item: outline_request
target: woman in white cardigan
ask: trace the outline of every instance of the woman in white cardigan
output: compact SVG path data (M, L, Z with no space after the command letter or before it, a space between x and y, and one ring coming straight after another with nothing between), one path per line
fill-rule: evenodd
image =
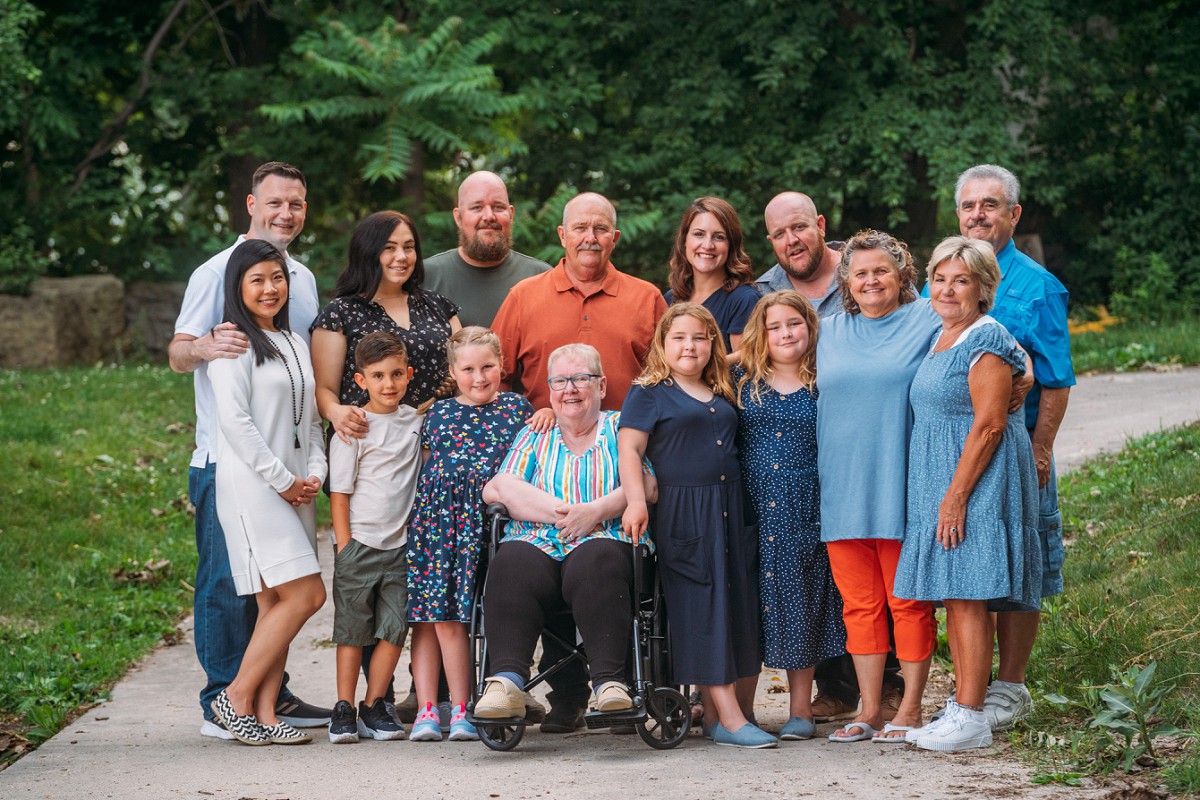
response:
M236 359L216 359L207 366L215 395L218 429L216 465L216 499L218 515L226 537L232 575L239 595L256 594L259 616L235 680L213 700L213 712L237 739L251 745L306 743L312 738L277 718L275 706L289 646L305 622L323 605L326 595L315 550L315 499L326 473L323 439L316 408L310 354L302 339L288 328L289 275L284 257L264 240L247 240L233 251L225 273L225 321L232 321L250 338L251 348Z

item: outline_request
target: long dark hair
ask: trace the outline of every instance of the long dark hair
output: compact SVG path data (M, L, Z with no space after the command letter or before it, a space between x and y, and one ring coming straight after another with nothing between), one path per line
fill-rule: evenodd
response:
M261 366L266 359L283 358L281 354L259 326L246 308L242 296L242 280L246 272L257 264L267 261L274 262L282 268L288 288L288 298L282 303L273 320L274 325L281 331L290 331L289 315L290 295L290 273L284 256L271 244L265 240L249 239L238 245L230 256L225 272L224 291L225 300L224 321L235 323L240 331L246 334L250 340L257 364Z
M416 258L412 273L402 288L410 294L418 294L424 277L424 268L419 234L411 218L399 212L386 210L373 213L364 219L353 232L349 245L347 265L337 279L335 286L335 297L354 296L369 300L376 294L381 278L380 255L393 231L402 223L408 226L413 235Z
M726 262L722 265L726 274L722 289L729 292L741 285L750 284L753 280L752 265L743 245L743 232L736 212L730 204L720 198L705 195L694 200L683 214L678 228L669 262L669 280L674 302L691 300L694 289L694 275L692 267L686 258L686 242L694 219L702 213L711 213L724 230L728 241L728 253Z

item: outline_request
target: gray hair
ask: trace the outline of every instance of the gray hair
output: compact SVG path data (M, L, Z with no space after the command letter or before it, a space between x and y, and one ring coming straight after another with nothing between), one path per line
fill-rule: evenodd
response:
M998 180L1002 182L1005 199L1010 208L1019 203L1020 189L1020 181L1009 169L993 164L981 164L968 169L961 174L956 182L955 195L955 207L957 208L961 201L961 195L963 188L968 181L979 179Z
M571 343L559 347L552 351L547 360L547 372L550 373L550 367L558 358L577 358L585 362L589 371L594 374L604 376L599 352L593 346L582 343Z
M957 260L962 262L979 284L980 292L979 309L981 313L986 313L993 307L997 288L1001 278L997 260L993 248L988 242L961 236L951 236L939 243L931 255L927 269L927 280L932 281L937 268L948 261Z
M916 301L915 281L917 274L912 257L905 243L889 234L871 229L863 229L856 234L843 245L842 254L836 273L839 291L844 309L852 316L862 312L850 289L849 275L851 259L854 253L863 250L877 250L886 254L892 262L892 267L899 279L900 291L899 303L902 305Z

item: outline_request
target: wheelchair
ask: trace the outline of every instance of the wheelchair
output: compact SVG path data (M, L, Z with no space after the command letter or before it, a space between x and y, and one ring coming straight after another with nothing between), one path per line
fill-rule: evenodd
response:
M631 637L632 655L630 660L632 709L611 712L589 711L583 717L588 730L632 725L642 740L651 747L661 750L673 749L687 738L692 720L688 688L670 685L672 671L664 600L649 546L643 544L629 549L633 560L632 623ZM478 569L469 635L470 643L470 666L474 680L472 701L468 705L468 721L475 726L484 745L494 751L509 751L519 744L529 723L522 717L499 719L474 717L474 707L484 688L489 671L484 604L487 583L486 566L492 561L509 516L504 505L492 504L485 510L491 521L487 529L488 540ZM527 692L578 658L586 664L586 655L577 642L567 642L547 629L542 635L555 639L567 654L561 660L532 676L522 689Z

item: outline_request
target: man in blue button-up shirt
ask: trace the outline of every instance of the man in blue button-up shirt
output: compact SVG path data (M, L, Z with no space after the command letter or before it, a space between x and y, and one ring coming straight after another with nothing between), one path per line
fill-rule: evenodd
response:
M995 251L1002 276L990 315L1005 325L1032 359L1035 383L1026 400L1025 416L1034 451L1040 489L1039 529L1043 558L1042 597L1062 592L1063 548L1052 447L1068 403L1069 388L1076 383L1070 354L1067 315L1068 292L1056 277L1014 246L1013 233L1021 215L1018 179L1008 169L987 163L973 167L961 174L956 185L955 200L961 235L990 242ZM999 612L996 625L1000 656L997 678L988 689L984 710L994 730L1003 730L1032 709L1032 700L1024 685L1026 668L1038 630L1039 612Z

